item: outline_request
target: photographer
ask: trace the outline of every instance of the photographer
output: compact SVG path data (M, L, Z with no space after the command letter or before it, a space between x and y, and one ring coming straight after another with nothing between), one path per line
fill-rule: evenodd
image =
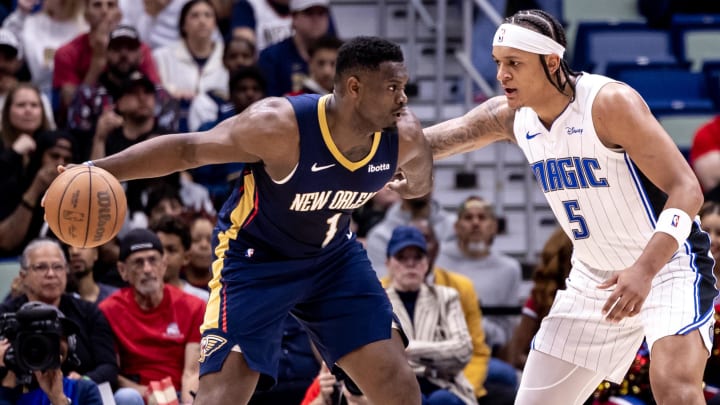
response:
M74 355L75 336L78 332L77 326L70 320L66 318L60 310L53 306L39 302L30 302L23 305L17 313L17 324L6 323L0 333L6 334L14 340L12 343L6 339L0 340L0 366L3 370L4 377L0 389L0 405L13 404L37 404L66 405L70 404L103 405L97 385L88 379L73 380L63 376L60 366ZM23 353L47 353L46 362L40 362L35 358L22 358ZM29 387L21 384L16 373L27 374L32 377ZM53 350L59 351L59 362L52 361ZM34 334L33 338L9 335L29 333ZM32 346L29 351L19 347L18 343ZM30 321L20 321L29 317Z
M39 301L57 308L78 326L76 354L80 364L64 364L62 368L65 376L72 379L79 379L86 377L98 384L108 382L114 387L117 383L118 366L116 353L113 344L113 334L105 317L95 305L65 292L68 274L68 266L66 257L60 245L53 239L35 239L28 244L22 253L20 276L22 287L25 294L0 305L0 314L17 312L23 304L29 301ZM117 403L129 403L123 401Z

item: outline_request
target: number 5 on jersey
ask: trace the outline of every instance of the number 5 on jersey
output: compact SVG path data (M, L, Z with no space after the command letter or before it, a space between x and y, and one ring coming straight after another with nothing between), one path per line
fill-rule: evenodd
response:
M582 215L578 213L580 210L579 204L577 200L562 201L563 207L564 207L570 223L577 223L577 228L572 229L573 236L575 240L589 238L589 230L585 219Z

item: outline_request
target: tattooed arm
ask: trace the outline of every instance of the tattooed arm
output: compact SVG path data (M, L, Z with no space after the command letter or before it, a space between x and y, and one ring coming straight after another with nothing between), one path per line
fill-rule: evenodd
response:
M513 123L516 111L508 108L505 96L497 96L486 101L460 117L446 121L424 129L424 133L432 148L434 159L441 159L455 154L462 153L481 148L495 141L504 140L514 141L513 130Z

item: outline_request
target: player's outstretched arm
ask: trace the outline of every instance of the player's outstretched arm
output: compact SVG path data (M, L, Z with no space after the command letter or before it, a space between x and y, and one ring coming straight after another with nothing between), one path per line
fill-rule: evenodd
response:
M401 173L402 179L389 183L389 187L399 193L404 198L416 198L426 195L432 191L433 183L433 160L430 146L423 134L421 124L415 115L405 108L402 118L398 121L399 149L398 171Z
M208 131L158 136L130 147L116 154L94 161L95 165L109 171L121 181L140 178L159 177L175 172L205 165L233 162L243 162L247 163L288 158L285 146L293 138L286 135L297 129L292 112L292 108L287 100L279 98L268 98L254 104L240 114L226 120Z
M431 146L434 158L439 159L481 148L493 142L501 140L509 140L514 141L513 132L513 124L515 112L507 106L507 102L505 96L496 96L484 102L462 116L436 124L423 130Z

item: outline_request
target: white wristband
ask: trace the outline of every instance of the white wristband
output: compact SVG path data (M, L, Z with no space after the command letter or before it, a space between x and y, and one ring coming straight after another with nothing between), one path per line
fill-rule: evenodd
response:
M657 221L654 233L661 232L668 234L676 239L679 249L683 246L689 236L692 224L692 220L688 214L684 211L676 208L669 208L662 211Z

